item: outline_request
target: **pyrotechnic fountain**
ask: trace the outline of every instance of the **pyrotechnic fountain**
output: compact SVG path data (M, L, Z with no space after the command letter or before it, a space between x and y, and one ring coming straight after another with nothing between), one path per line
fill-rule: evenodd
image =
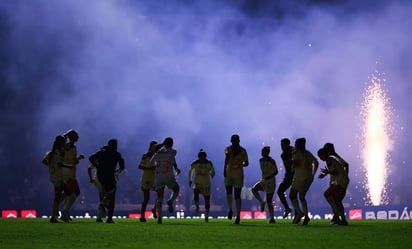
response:
M385 80L381 78L382 76L379 72L375 72L375 74L370 78L370 82L366 89L361 110L361 114L363 119L362 142L362 157L366 178L365 187L368 193L368 201L373 205L381 205L387 203L387 197L386 182L389 170L388 167L390 160L389 154L393 147L393 142L391 138L392 134L392 128L391 121L392 111L389 98L388 98L384 89L384 84Z

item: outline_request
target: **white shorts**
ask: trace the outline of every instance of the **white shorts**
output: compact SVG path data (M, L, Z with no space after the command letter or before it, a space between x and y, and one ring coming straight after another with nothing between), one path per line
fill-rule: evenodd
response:
M170 189L172 189L178 186L178 184L174 176L168 175L156 175L155 180L155 190L158 190L166 186Z

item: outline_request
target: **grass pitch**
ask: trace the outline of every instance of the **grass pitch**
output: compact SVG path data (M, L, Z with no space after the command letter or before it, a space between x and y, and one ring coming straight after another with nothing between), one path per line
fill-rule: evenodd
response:
M92 249L113 248L172 248L176 249L185 248L245 248L249 249L268 248L326 248L330 249L341 248L360 248L364 249L393 248L411 248L412 242L412 221L365 220L359 221L350 221L349 226L338 226L330 225L328 220L312 220L308 226L291 224L291 220L277 220L277 224L268 224L266 220L242 220L240 225L234 225L232 220L211 219L208 224L199 219L164 219L163 224L158 225L154 219L149 219L147 223L141 223L137 220L125 219L118 219L116 224L97 223L92 219L75 219L70 223L51 224L47 219L36 218L38 219L0 219L0 248L88 248Z

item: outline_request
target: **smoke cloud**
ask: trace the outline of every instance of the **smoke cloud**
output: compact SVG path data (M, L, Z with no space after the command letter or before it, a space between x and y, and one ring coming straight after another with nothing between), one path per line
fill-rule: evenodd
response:
M6 192L2 196L0 208L32 206L21 197L24 189L34 189L31 198L36 199L40 192L51 189L46 170L40 163L41 157L50 146L55 136L71 128L79 131L78 151L89 155L113 137L119 139L119 151L123 153L128 170L119 183L119 192L128 190L138 192L139 171L136 165L152 139L161 141L168 136L174 137L179 165L185 172L201 147L205 149L219 174L213 184L223 186L222 169L225 146L229 145L231 133L239 133L242 144L249 152L250 167L246 169L246 185L251 186L260 176L258 162L261 146L272 146L272 154L281 169L280 139L287 136L293 141L299 137L307 137L307 148L314 153L326 142L334 142L337 150L351 165L350 201L354 205L362 204L364 195L358 187L364 176L360 159L360 106L368 79L376 70L385 74L387 89L396 114L394 118L396 141L392 157L392 176L393 202L411 201L396 189L407 187L410 195L412 188L405 177L412 172L405 166L412 160L407 150L412 144L407 137L410 127L411 57L412 4L406 1L377 1L375 7L354 1L228 1L97 1L56 1L34 0L30 1L3 1L0 6L2 62L0 110L3 118L0 151L4 171L2 187ZM83 193L94 196L94 189L87 184L86 163L82 161L78 174ZM313 189L321 191L327 183L317 181ZM184 174L178 180L185 185L186 179ZM276 179L281 182L283 171ZM141 201L131 196L131 202ZM409 173L399 175L400 169Z

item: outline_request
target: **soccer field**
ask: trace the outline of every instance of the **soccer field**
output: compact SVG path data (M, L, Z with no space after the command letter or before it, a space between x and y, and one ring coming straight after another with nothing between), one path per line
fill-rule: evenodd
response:
M125 219L119 219L116 224L95 223L93 219L74 219L72 223L64 223L52 224L46 219L36 218L38 219L0 219L0 248L132 248L243 248L305 248L360 248L364 249L391 248L410 248L412 244L412 221L369 220L355 221L350 221L349 226L342 226L330 225L328 220L312 220L308 226L291 224L291 220L278 220L276 224L268 224L266 220L242 220L240 225L234 225L233 221L213 219L207 224L203 220L187 219L165 219L162 225L158 225L154 219L149 219L147 223L141 223L137 220Z

